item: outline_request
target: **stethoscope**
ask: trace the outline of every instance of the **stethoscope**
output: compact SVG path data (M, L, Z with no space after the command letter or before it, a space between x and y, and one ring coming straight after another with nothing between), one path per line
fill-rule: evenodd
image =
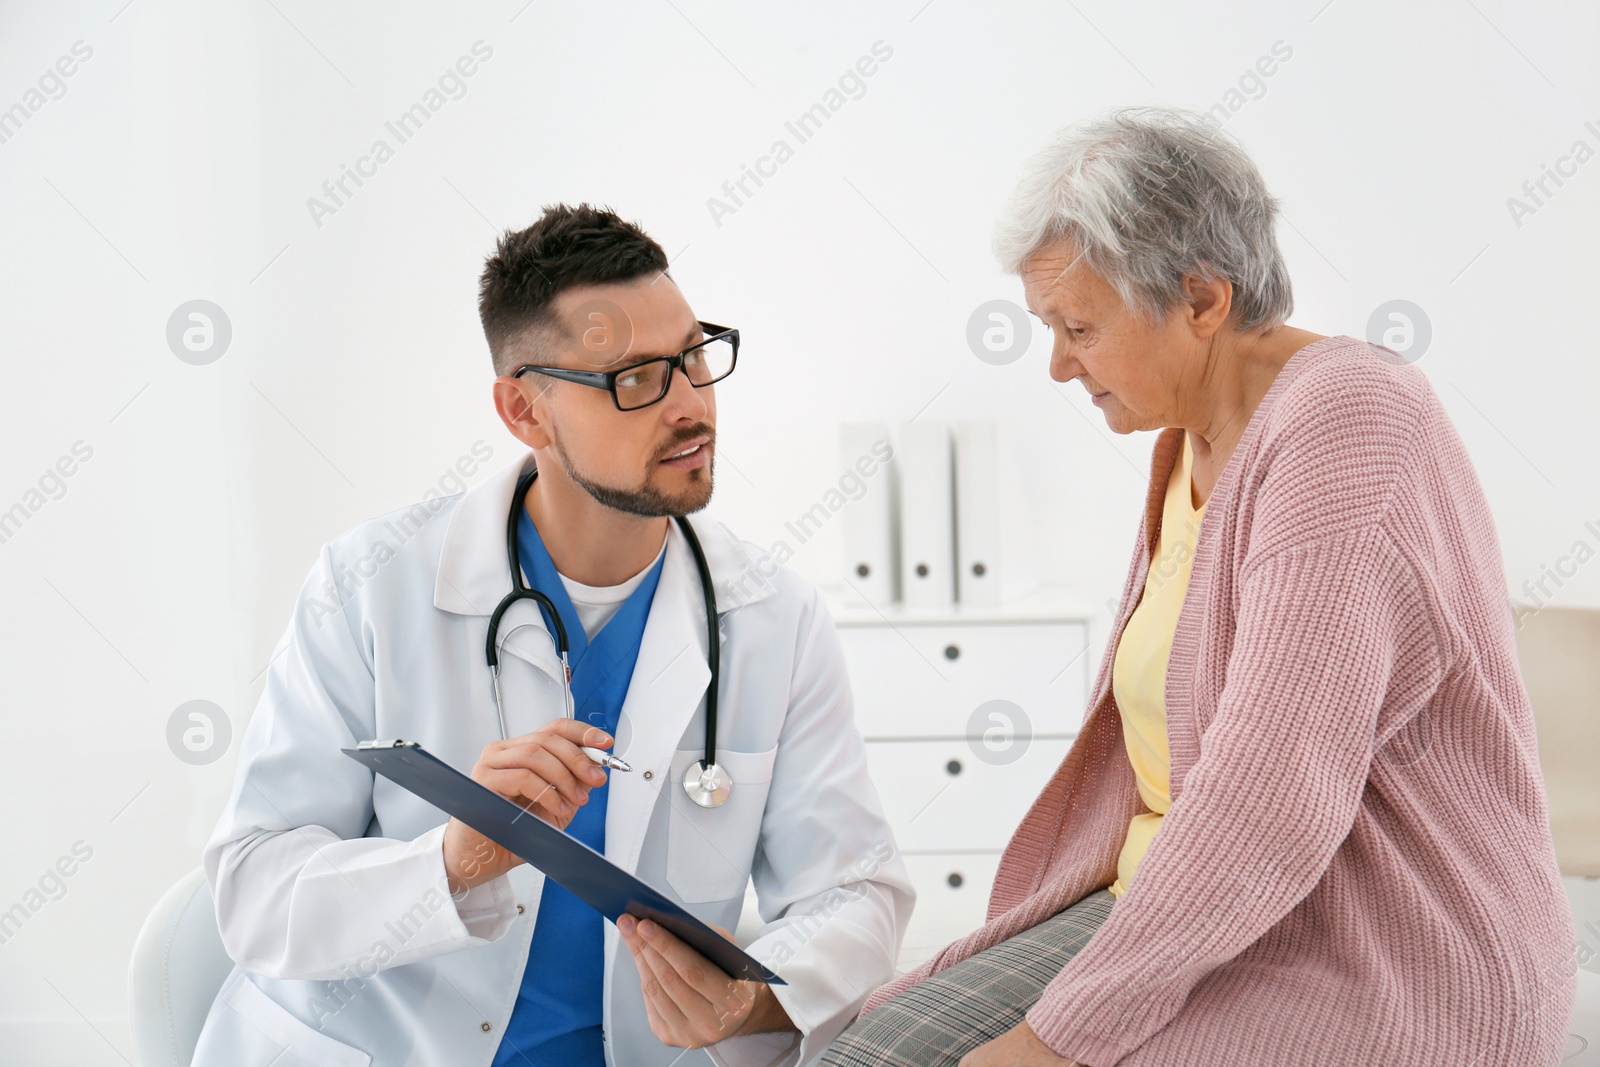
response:
M732 783L728 774L716 763L715 750L720 663L720 643L714 586L701 544L687 519L679 515L675 519L692 552L702 588L706 613L710 682L706 697L704 759L690 766L682 783L692 802L707 808L719 807L728 799ZM556 606L548 596L524 583L520 561L517 532L527 493L538 473L536 469L522 476L516 487L507 521L506 545L513 589L501 600L490 617L486 642L486 659L491 672L492 688L502 739L509 739L499 675L497 636L502 615L518 600L532 599L545 608L553 628L553 640L563 670L564 717L575 718L567 633Z

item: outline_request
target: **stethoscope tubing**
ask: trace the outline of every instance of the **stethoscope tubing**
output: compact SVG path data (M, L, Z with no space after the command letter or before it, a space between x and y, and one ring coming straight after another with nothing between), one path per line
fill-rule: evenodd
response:
M522 577L517 532L527 493L538 473L536 468L519 478L507 518L506 547L512 589L497 605L489 619L485 648L502 739L509 739L499 678L499 653L497 638L502 619L508 609L518 601L532 599L544 608L552 625L553 638L563 671L564 714L568 718L575 717L571 686L568 634L554 603L547 595L527 584ZM697 766L717 774L716 747L720 666L720 636L714 584L701 543L686 516L675 516L676 521L694 557L705 605L710 681L706 695L704 761Z

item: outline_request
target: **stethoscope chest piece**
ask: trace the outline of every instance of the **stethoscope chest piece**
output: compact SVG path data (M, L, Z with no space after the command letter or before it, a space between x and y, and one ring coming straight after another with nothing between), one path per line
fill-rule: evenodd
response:
M732 782L728 774L717 764L707 764L702 760L692 765L685 774L683 785L690 799L699 806L713 808L721 806L730 796Z

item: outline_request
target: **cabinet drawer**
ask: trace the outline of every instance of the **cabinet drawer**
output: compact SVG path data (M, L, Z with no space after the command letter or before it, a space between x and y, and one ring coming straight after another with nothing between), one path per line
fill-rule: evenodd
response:
M974 719L987 720L978 708L994 700L1019 710L1032 734L1076 733L1082 722L1087 690L1087 626L1079 622L1009 623L917 624L841 626L839 632L850 676L859 729L866 738L965 737Z
M975 930L983 924L990 893L1000 857L998 852L981 854L919 854L902 856L918 897L903 943L899 964L900 970L910 970L930 958L946 945Z
M1036 738L1020 741L1003 756L1008 762L986 762L980 752L990 756L980 739L867 743L869 768L901 852L1001 851L1023 817L1070 748L1072 738Z

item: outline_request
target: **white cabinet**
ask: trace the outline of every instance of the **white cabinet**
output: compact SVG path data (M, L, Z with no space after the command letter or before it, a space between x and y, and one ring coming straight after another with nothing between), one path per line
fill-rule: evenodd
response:
M924 962L957 938L981 926L985 918L989 893L998 864L999 853L908 854L904 858L917 894L917 904L906 933L899 964L900 970L910 970Z
M868 764L902 853L999 851L1070 748L1071 738L1014 738L1008 747L992 752L981 739L945 739L925 741L868 741Z
M869 766L919 898L898 965L908 970L983 923L999 855L1017 825L1065 756L1082 723L1089 681L1087 612L1056 608L1023 613L1001 609L879 613L870 609L835 611L852 685L858 726L867 742Z
M858 725L864 736L870 738L966 737L979 706L1000 699L1016 705L1027 715L1032 733L1057 736L1076 733L1082 721L1087 689L1087 629L1084 621L969 622L965 623L838 622L854 693Z

